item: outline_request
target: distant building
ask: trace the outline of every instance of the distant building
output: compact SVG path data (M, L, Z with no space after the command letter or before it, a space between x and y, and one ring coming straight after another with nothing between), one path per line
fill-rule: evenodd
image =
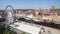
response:
M38 9L40 10L34 9L35 10L31 9L33 10L25 9L17 10L16 13L18 17L27 17L32 14L33 16L33 18L38 19L42 19L47 20L56 21L60 22L59 19L60 21L59 17L60 19L60 17L57 16L60 16L60 9L56 9L55 6L51 6L53 7L50 9ZM32 16L28 17L31 18L32 18Z
M5 18L6 14L5 10L0 10L0 18Z

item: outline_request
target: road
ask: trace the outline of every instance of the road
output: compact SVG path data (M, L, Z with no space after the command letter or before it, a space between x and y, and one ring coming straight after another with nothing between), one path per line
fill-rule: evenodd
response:
M35 27L42 28L43 27L45 31L46 32L40 33L43 34L59 34L60 33L60 29L57 29L45 26L35 24L31 23L26 23L28 22L24 23L25 24L30 25ZM16 29L13 30L17 32L17 34L19 34L22 32L20 30Z
M59 34L60 33L60 29L57 29L45 26L34 24L27 23L25 24L29 24L36 27L42 28L43 27L45 31L46 32L40 33L43 34L50 34L48 33L55 34Z

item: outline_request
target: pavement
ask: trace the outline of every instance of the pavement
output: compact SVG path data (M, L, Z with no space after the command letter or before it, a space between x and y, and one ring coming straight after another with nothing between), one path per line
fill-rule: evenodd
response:
M60 29L53 28L45 26L35 24L29 23L25 23L36 27L42 28L43 27L45 31L46 32L40 33L43 34L60 34Z
M31 23L26 23L28 22L24 23L25 24L33 26L40 28L44 28L45 32L41 33L42 34L60 34L60 29L57 29L45 26L35 24ZM20 31L15 29L14 30L19 34L20 32Z

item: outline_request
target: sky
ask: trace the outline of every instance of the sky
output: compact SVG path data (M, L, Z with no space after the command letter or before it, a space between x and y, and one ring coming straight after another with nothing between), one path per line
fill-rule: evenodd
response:
M14 9L40 9L38 8L44 9L48 9L52 7L53 6L57 7L55 8L60 8L60 3L59 5L60 1L60 0L0 0L0 10L5 10L5 9L7 5L11 5Z

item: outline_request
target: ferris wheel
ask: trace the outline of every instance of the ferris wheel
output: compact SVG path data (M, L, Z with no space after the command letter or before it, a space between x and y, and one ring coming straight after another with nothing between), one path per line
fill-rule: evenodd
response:
M6 20L6 25L7 25L11 24L15 22L15 15L13 7L9 5L7 5L5 9L6 13L7 13ZM8 8L9 7L13 10L8 10Z

